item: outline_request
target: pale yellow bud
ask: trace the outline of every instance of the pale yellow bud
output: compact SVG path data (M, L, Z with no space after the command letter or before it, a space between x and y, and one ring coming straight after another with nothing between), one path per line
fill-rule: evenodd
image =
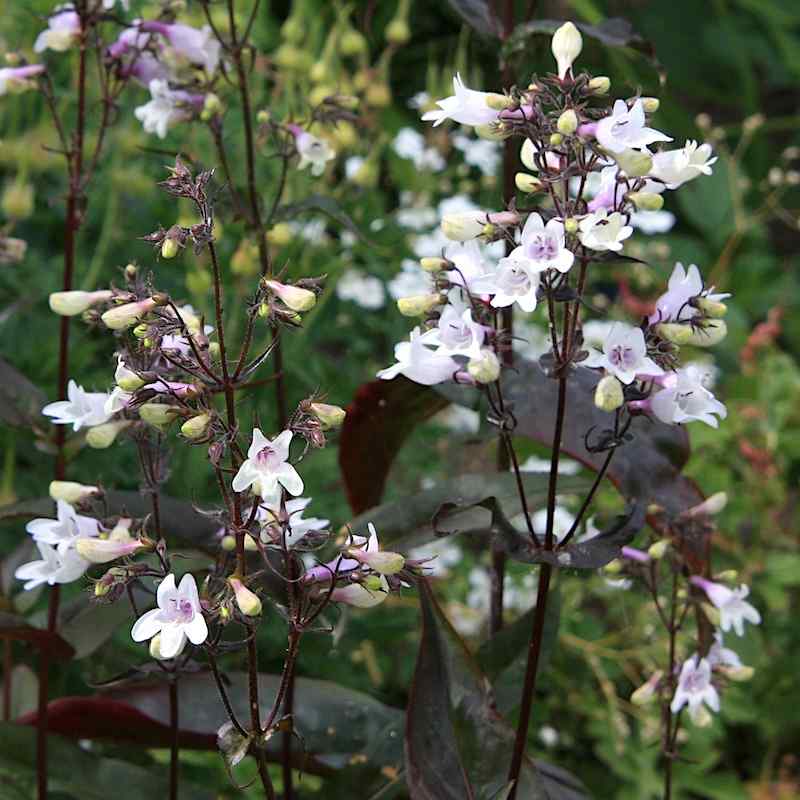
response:
M28 218L32 214L34 206L34 194L33 185L15 182L6 186L2 196L2 208L4 215L10 219L17 220L23 220Z
M743 682L751 680L755 671L753 667L744 665L737 667L723 665L718 668L727 678L735 682Z
M267 240L272 244L279 247L284 246L291 242L293 235L291 227L286 223L278 223L269 230L266 235Z
M82 313L94 305L107 300L111 298L113 293L109 290L90 292L75 290L76 291L57 292L49 295L49 306L52 311L62 316L74 316Z
M243 615L252 617L261 615L262 610L262 604L260 599L256 594L246 587L242 581L236 577L231 577L228 582L234 593L236 602L239 609Z
M499 359L493 350L486 348L482 348L480 358L474 358L470 359L467 369L472 378L479 383L484 384L492 383L498 379L501 369L501 364Z
M653 97L641 97L642 107L645 112L651 114L657 112L660 106L660 99Z
M346 415L345 409L335 405L320 403L312 403L310 407L312 412L318 419L325 430L341 427L345 419Z
M657 193L645 192L631 192L626 195L627 199L633 203L638 210L643 211L656 211L661 209L664 204L663 196Z
M557 123L557 128L558 132L564 135L571 135L577 130L578 124L578 118L576 112L572 109L566 109L559 117Z
M178 253L180 248L178 243L175 239L168 237L163 240L161 247L161 257L165 259L173 259Z
M297 312L303 312L308 311L316 305L316 295L313 291L299 287L283 284L274 280L264 280L264 285L275 295L290 309Z
M611 83L610 79L606 76L598 76L591 79L587 85L590 92L596 95L604 95L609 91Z
M721 318L725 316L727 312L727 305L719 301L714 301L710 300L706 297L699 297L694 301L694 305L705 315L712 318Z
M233 552L236 548L236 540L234 536L230 535L224 535L221 541L221 546L224 551L229 552Z
M443 298L438 294L427 294L425 295L418 295L397 299L397 305L398 309L402 315L409 317L414 317L424 315L441 303Z
M658 560L664 556L671 543L669 539L661 539L650 546L647 551L651 558Z
M639 177L647 175L650 171L652 167L652 157L647 153L631 149L627 149L619 153L612 154L615 160L616 160L621 170L625 172L629 177Z
M151 657L156 660L164 660L161 654L161 637L160 633L154 636L150 641L149 646L149 652Z
M644 706L650 703L655 699L657 686L663 675L663 671L657 671L641 686L632 693L630 700L632 704L639 706Z
M623 566L621 561L618 559L614 559L603 567L603 570L609 574L614 575L619 574L622 570Z
M52 481L49 486L49 491L50 497L54 500L62 500L73 505L81 501L100 493L100 490L97 486L85 485L75 482L65 481Z
M573 23L568 21L559 27L553 35L551 42L551 51L557 63L559 78L563 80L571 69L573 63L582 50L582 37L579 30Z
M427 272L436 272L448 269L450 265L446 259L438 257L427 257L420 260L420 264L423 270Z
M721 342L727 336L727 326L723 319L707 319L696 325L691 327L691 335L687 343L699 347L711 347Z
M624 402L623 388L621 383L614 375L606 375L597 384L594 397L594 402L596 406L602 410L609 412L614 411L622 406Z
M488 93L486 99L486 103L488 107L494 110L501 111L505 110L514 106L514 101L509 97L505 95L497 93Z
M178 414L178 408L173 406L160 403L146 403L138 407L138 411L140 419L145 422L159 428L169 425L175 419Z
M554 147L560 146L563 142L563 135L560 133L553 133L549 138L549 144Z
M386 39L390 44L399 45L404 45L411 39L411 32L408 24L406 20L401 18L395 18L386 26L385 35Z
M525 193L532 193L542 189L542 182L533 176L527 173L519 172L515 176L515 186L521 191Z
M680 346L687 344L691 341L692 335L692 331L691 326L677 323L659 323L654 328L659 337Z
M132 424L129 420L120 420L106 423L92 427L87 431L86 438L87 445L95 449L105 449L111 446L120 432L124 430Z
M126 539L103 539L91 537L77 539L75 543L76 550L81 557L90 562L100 564L109 562L125 556L133 555L147 546L140 541L129 537Z
M181 426L181 432L184 437L191 440L198 440L203 438L207 432L212 419L209 413L204 413L192 417L185 421Z

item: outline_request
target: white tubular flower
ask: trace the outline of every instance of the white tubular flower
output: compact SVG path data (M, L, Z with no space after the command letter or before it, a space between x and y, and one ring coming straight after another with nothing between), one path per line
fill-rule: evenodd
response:
M624 323L617 323L611 329L601 351L591 350L588 358L583 362L585 366L596 368L601 367L627 385L633 382L637 375L660 376L665 372L648 356L644 335L641 329Z
M571 69L573 63L582 50L582 39L579 29L569 20L559 27L555 32L551 41L551 51L557 63L559 79L563 80Z
M472 288L477 292L493 295L491 302L492 307L506 307L517 303L524 312L531 312L535 310L537 303L537 291L539 287L541 273L527 268L524 264L507 257L500 260L496 268L491 272L473 281Z
M526 168L533 172L539 172L539 164L536 157L540 151L531 139L526 139L521 146L520 155L520 160ZM551 151L546 151L544 158L544 164L547 169L556 170L560 169L560 157L555 153Z
M382 575L373 581L369 580L364 583L352 583L335 588L329 598L334 602L340 602L360 608L371 608L384 602L389 592L389 586L385 577Z
M703 589L711 602L720 611L720 627L723 632L728 632L732 627L738 636L743 636L745 621L756 625L761 623L761 617L758 611L744 599L749 595L749 587L743 583L738 589L732 589L699 576L692 576L691 583Z
M197 587L194 577L190 573L185 574L176 589L174 574L170 572L160 584L157 591L157 608L147 612L138 619L132 628L131 635L134 641L141 642L160 634L160 656L164 659L174 658L182 651L188 641L195 645L203 644L208 635L208 628L202 613Z
M717 161L717 157L712 157L712 146L706 143L699 146L696 140L687 140L683 148L655 153L653 157L653 165L649 176L662 181L668 189L675 189L700 175L712 175L711 167Z
M422 116L422 121L432 121L436 127L448 119L461 124L472 126L481 126L490 124L498 119L499 112L488 105L491 94L470 89L465 86L459 73L453 79L454 95L436 102L440 110L429 111Z
M36 82L32 78L43 73L45 69L44 65L38 64L32 64L19 67L8 67L0 68L0 96L10 93L20 93L31 89L36 88Z
M34 44L34 52L39 53L49 49L58 52L64 52L77 43L80 37L81 29L80 18L72 6L64 6L48 19L48 28L41 32L37 37Z
M128 406L133 397L133 393L125 390L118 386L116 386L108 397L104 405L104 411L110 416L122 410Z
M453 242L444 249L444 257L453 264L453 268L447 271L447 279L456 286L463 286L467 288L471 288L473 280L485 274L488 270L479 241L473 240L465 242Z
M713 293L713 287L705 291L702 278L697 265L691 264L686 270L681 262L677 262L669 279L667 292L657 299L655 312L649 316L649 323L654 324L661 322L685 322L700 314L699 310L690 304L691 299L702 296L712 302L720 302L729 297L730 293Z
M717 417L724 419L727 415L727 409L704 385L708 375L697 365L688 365L677 372L668 374L662 381L662 388L654 393L649 400L649 408L659 420L668 424L678 424L694 421L701 421L716 429L719 423Z
M486 328L473 320L471 308L464 303L460 296L460 291L456 289L450 293L449 303L443 307L437 326L428 333L427 343L437 347L437 354L451 356L464 356L470 358L479 358L486 334Z
M57 292L49 295L49 306L53 312L62 316L73 316L84 312L94 305L105 301L111 298L113 294L111 290L102 290L90 292L75 290L76 291Z
M452 379L454 373L459 370L459 365L452 357L439 354L426 346L432 338L427 334L421 335L418 326L410 334L409 341L398 343L394 349L394 356L397 363L377 373L377 377L388 381L399 375L403 375L413 381L428 386L437 384Z
M609 251L618 252L623 249L623 242L633 234L633 227L627 224L623 215L618 212L608 213L607 208L601 207L581 220L579 224L580 230L579 238L584 247L600 252Z
M300 158L298 169L304 169L310 166L312 175L317 176L323 175L327 162L335 158L336 154L329 144L297 126L290 126L291 131L295 137L295 144Z
M696 722L703 719L703 703L712 711L718 712L720 708L720 702L718 692L711 682L711 667L707 659L693 656L684 662L681 669L677 687L670 706L672 713L676 714L688 703L690 717Z
M27 523L26 530L36 542L57 546L61 549L72 546L78 537L96 537L99 532L99 524L94 518L77 514L74 508L67 502L63 500L57 500L57 519L43 518L33 519Z
M563 273L570 269L574 261L574 255L565 245L565 232L563 222L555 218L551 219L545 224L539 214L531 212L522 231L520 245L510 252L507 259L519 264L531 272L542 272L548 269L554 269Z
M202 106L202 95L194 95L182 90L172 90L166 80L160 79L150 80L149 87L151 100L145 104L136 108L134 112L137 119L141 122L146 133L155 134L162 139L166 138L169 129L182 122L191 118L193 114L193 107L198 107L198 101Z
M85 572L89 565L73 548L57 548L37 540L36 545L42 558L22 565L16 569L14 574L16 579L25 581L24 588L27 592L45 583L50 585L70 583L80 578Z
M656 130L647 127L643 105L641 99L637 99L629 110L625 100L617 100L614 104L611 115L599 121L597 125L596 138L601 147L610 153L619 153L629 148L634 149L644 148L653 143L662 141L669 142L672 138Z
M294 467L288 462L290 445L293 435L291 431L285 430L273 440L266 439L260 429L254 428L247 459L243 462L232 482L233 491L240 492L250 488L266 502L274 505L280 501L281 486L291 495L296 496L301 495L304 487L302 479Z
M105 393L88 393L73 380L68 382L68 399L51 403L45 406L42 410L43 415L51 417L54 424L63 425L72 424L74 432L84 427L89 427L101 424L107 421L111 415L105 411L104 407L109 395Z
M405 566L405 559L401 554L388 551L381 551L376 530L373 523L368 523L368 529L370 533L369 540L362 537L353 537L358 544L348 549L347 554L354 560L382 575L390 575L399 572Z

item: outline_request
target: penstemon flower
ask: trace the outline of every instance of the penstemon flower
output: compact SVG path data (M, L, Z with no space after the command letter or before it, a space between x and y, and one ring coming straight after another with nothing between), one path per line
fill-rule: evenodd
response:
M151 96L150 102L136 108L134 112L137 119L141 122L146 133L154 133L161 139L166 138L169 129L180 123L192 118L202 106L204 101L204 95L193 94L183 90L172 90L164 79L152 79L149 84L149 89Z
M653 163L650 173L652 178L662 181L668 189L676 189L685 183L702 175L712 175L711 168L718 158L712 156L712 149L710 144L699 145L695 140L687 140L684 147L676 150L660 151L653 156Z
M713 288L706 291L697 265L691 264L686 270L681 262L677 262L668 282L668 291L657 299L655 311L649 316L649 323L654 324L661 322L685 322L700 315L702 311L692 302L702 298L708 302L718 303L730 297L730 293L713 293Z
M580 230L580 240L584 247L600 252L608 251L617 252L623 250L623 242L633 234L633 227L628 224L625 217L620 212L613 212L609 214L605 207L601 207L582 219L579 224Z
M720 708L719 694L711 681L711 667L707 659L693 656L684 662L681 668L677 687L670 706L672 713L677 714L684 706L688 706L690 716L695 724L707 724L710 720L703 704L712 711L718 712Z
M574 261L574 253L565 246L564 222L554 217L545 224L539 214L531 213L522 229L520 245L510 252L507 259L524 268L529 272L542 272L548 269L554 269L563 273L570 269Z
M35 81L31 80L45 71L45 66L38 64L34 64L17 67L8 67L0 68L0 96L10 93L19 93L36 87Z
M720 614L720 627L723 632L727 632L732 628L738 636L742 636L744 632L744 623L748 622L758 625L761 621L761 617L758 611L744 599L749 595L749 587L743 584L736 589L732 589L699 576L692 576L691 582L703 590Z
M68 400L54 402L47 405L42 409L42 413L53 418L54 424L63 425L72 425L75 431L88 427L99 425L107 421L112 415L104 409L109 396L105 393L88 393L73 380L69 381L68 388Z
M624 100L617 100L614 104L611 114L597 122L596 137L601 147L610 153L618 154L628 149L645 148L649 145L658 142L670 142L672 138L654 129L647 127L644 108L641 99L637 99L630 108Z
M141 642L159 636L159 652L162 659L174 658L182 652L188 641L195 645L201 645L208 638L208 628L202 610L194 577L189 573L185 574L176 588L174 573L169 573L159 585L157 591L157 608L147 612L138 619L131 630L131 636L135 642Z
M592 349L583 364L590 367L601 367L625 384L631 384L638 375L659 376L665 371L647 355L647 347L642 329L621 323L616 323L610 330L601 352Z
M322 175L328 162L336 157L335 151L324 141L295 125L289 125L289 130L295 138L295 145L300 158L298 169L310 168L312 175L317 176Z
M58 52L62 52L71 48L80 39L81 27L80 18L72 5L66 5L57 8L53 14L48 20L48 27L39 34L34 44L34 52L39 53L49 49Z
M266 439L260 429L254 428L252 436L252 442L248 451L248 457L241 465L233 480L232 487L235 492L242 492L249 488L261 497L264 502L274 505L278 502L282 486L289 494L297 496L303 493L303 482L296 470L288 461L289 450L293 435L288 429L273 440Z
M643 410L649 410L659 419L668 424L678 424L694 421L702 421L714 428L718 427L718 417L724 419L727 415L726 408L705 386L706 373L699 367L690 365L676 372L666 374L660 382L661 388L656 390L642 405Z
M395 346L394 353L397 364L377 372L377 377L388 381L399 375L403 375L411 380L424 385L434 385L451 379L454 373L458 371L460 365L450 356L440 354L427 346L431 338L428 334L421 334L418 327L411 332L409 341L400 343Z
M38 540L36 545L42 558L22 565L16 569L14 574L15 578L24 582L24 590L29 591L43 584L53 585L70 583L79 579L85 572L90 564L71 548L64 549L55 547Z
M459 73L453 79L454 95L437 102L439 109L427 112L421 117L425 121L432 121L434 126L438 126L448 119L464 125L475 126L484 126L496 121L499 115L499 111L489 107L490 94L469 89L463 82Z

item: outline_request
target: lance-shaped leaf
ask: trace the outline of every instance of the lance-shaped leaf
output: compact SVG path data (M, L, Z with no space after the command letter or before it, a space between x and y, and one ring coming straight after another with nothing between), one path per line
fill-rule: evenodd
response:
M509 786L507 777L515 733L496 710L487 680L440 609L427 583L422 581L420 587L422 634L407 711L405 747L407 782L412 800L485 800L502 796ZM547 800L548 796L545 786L532 761L526 758L521 772L517 794L518 800Z
M299 678L296 683L294 710L295 728L303 743L295 748L295 766L320 774L328 774L354 763L369 765L376 770L383 768L399 769L402 765L402 711L388 706L363 693L345 688L327 681ZM168 744L170 736L168 686L162 681L143 675L138 679L115 681L110 689L88 697L61 698L50 703L48 710L48 726L51 731L75 738L119 740L150 747ZM181 676L178 685L181 747L215 750L217 731L228 720L213 677L207 672ZM226 680L228 697L239 719L245 723L249 720L248 677L245 673L229 673ZM258 683L263 719L268 715L280 682L280 676L260 674ZM275 761L280 759L281 737L276 735L268 742L268 756ZM36 715L31 715L23 721L34 724Z
M501 25L493 11L491 3L487 0L448 0L448 4L461 18L465 22L478 33L483 36L495 39L501 37Z
M448 405L448 400L432 389L414 383L402 376L390 381L378 380L367 383L359 389L353 401L347 408L347 413L340 436L339 463L344 479L349 502L354 512L358 513L379 504L390 466L403 443L414 427Z
M119 759L101 758L87 752L72 742L58 736L48 736L48 796L64 795L85 800L140 800L144 798L163 798L169 796L167 770L149 768L133 764ZM36 731L30 726L0 722L0 771L13 776L15 783L24 781L33 784L36 776ZM212 800L217 794L211 790L181 781L180 796L194 800ZM30 795L10 792L10 784L6 778L4 783L10 793L0 792L3 798L21 797Z

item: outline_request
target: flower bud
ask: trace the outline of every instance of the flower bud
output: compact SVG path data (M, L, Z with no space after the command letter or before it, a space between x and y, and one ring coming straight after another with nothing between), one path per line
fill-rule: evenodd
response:
M738 570L733 569L729 569L721 572L715 575L713 579L716 582L723 582L732 583L738 580L739 576Z
M468 212L453 214L448 214L443 217L441 221L441 228L445 236L449 239L456 241L465 241L476 238L482 234L486 223L486 213L480 212Z
M706 316L712 318L721 318L725 316L727 312L727 305L718 301L713 301L705 297L701 296L696 298L692 301L692 305L698 309Z
M507 138L508 130L503 124L502 122L483 125L475 126L474 131L479 138L491 141L501 141Z
M660 99L653 97L641 97L640 100L641 100L643 109L646 113L651 114L657 112L660 106Z
M107 300L111 298L113 293L109 290L102 290L94 292L75 291L71 291L51 293L49 297L49 306L53 312L62 316L74 316L82 313L94 305Z
M482 348L480 358L473 358L468 362L467 371L472 378L479 383L486 384L491 383L497 380L500 374L501 368L501 363L494 351L488 348Z
M168 425L174 420L178 413L178 407L160 403L145 403L138 408L139 416L141 420L156 427L160 428Z
M405 557L397 552L385 551L370 552L357 548L353 548L347 551L348 556L364 564L376 572L382 575L392 575L402 570L405 564Z
M602 410L609 412L614 411L622 406L624 399L623 388L621 383L614 375L605 375L598 383L595 391L594 400L595 405Z
M670 540L665 538L653 543L648 549L648 553L652 559L657 560L662 558L671 544Z
M32 214L34 206L34 194L33 185L15 182L8 185L5 189L2 196L2 209L6 217L13 220L23 220L28 218Z
M224 552L233 552L236 548L236 538L232 535L229 534L224 536L221 541L221 546Z
M628 177L639 177L647 175L652 168L652 157L647 153L628 148L619 153L612 154L615 160L616 160L621 170L625 172Z
M310 407L312 412L318 419L325 430L333 429L341 427L346 417L346 410L336 405L321 403L311 403Z
M132 555L148 546L139 540L129 537L125 539L103 539L91 537L81 537L76 540L75 547L79 555L89 562L98 564L107 563L121 557Z
M664 200L662 195L650 192L641 192L631 192L626 195L627 199L633 203L638 210L643 211L658 211L664 206Z
M728 495L723 491L713 494L701 503L693 507L687 512L689 516L703 516L707 515L711 516L720 513L727 506Z
M557 132L552 134L549 138L549 144L554 147L560 146L563 142L563 135Z
M653 327L658 336L665 340L677 345L684 345L689 343L692 337L692 331L691 326L682 324L672 323L659 323Z
M440 294L435 294L417 295L401 298L397 300L397 307L401 314L408 317L414 317L424 315L438 305L442 303L442 298Z
M525 193L532 193L538 191L542 188L542 183L535 177L527 173L519 172L515 176L515 186L521 191Z
M233 590L238 608L243 615L252 617L261 615L262 610L262 604L260 599L256 594L246 587L242 581L236 577L232 577L227 581Z
M334 602L340 602L360 608L370 608L378 605L386 599L389 590L388 581L381 575L377 581L366 580L365 584L353 583L338 587L331 593L330 599Z
M106 326L112 330L123 330L136 324L140 319L159 305L163 305L165 303L158 303L156 298L152 297L139 301L125 304L111 308L101 315L101 319Z
M269 242L277 247L282 247L290 243L293 237L292 228L286 223L278 223L267 232L266 237Z
M559 78L563 80L571 69L573 63L582 50L582 37L577 27L571 22L566 22L554 32L551 42L551 51L557 63Z
M72 505L93 496L100 494L101 490L97 486L85 485L76 482L64 481L52 481L49 486L49 491L50 497L54 500L62 500Z
M486 97L486 105L490 108L497 111L502 111L510 108L515 105L514 101L506 95L495 93L488 93Z
M630 698L631 703L638 706L645 706L655 699L657 687L663 675L663 671L657 671L641 686L634 691Z
M714 627L719 627L721 620L721 616L719 610L711 604L706 602L701 602L701 606L705 615Z
M140 323L135 326L132 330L134 337L141 340L145 340L148 339L150 332L150 325L146 323Z
M368 52L368 44L366 38L358 31L353 28L349 28L342 36L339 42L339 48L342 55L349 57Z
M718 668L727 678L735 682L743 682L751 680L755 671L753 667L742 665L737 667L725 665L718 666Z
M566 233L571 234L576 234L579 229L579 221L573 217L569 217L564 220L564 229Z
M621 561L618 559L614 559L602 568L606 573L613 575L619 574L622 570L623 566Z
M211 415L207 413L203 413L192 417L185 421L181 426L181 432L183 436L190 440L198 440L204 438L211 422Z
M316 296L313 291L299 287L283 284L277 281L271 280L266 280L262 283L290 309L297 312L304 312L313 308L316 303Z
M420 264L423 270L427 272L436 272L448 269L451 263L446 259L438 257L425 257L420 260Z
M723 319L707 319L694 326L690 326L690 336L686 343L698 347L711 347L721 342L727 336L727 326Z
M392 98L391 90L385 82L370 82L367 87L365 97L367 104L375 108L384 108L390 105Z
M557 131L564 135L571 135L577 130L578 124L578 118L576 112L572 109L566 109L559 117L557 123Z
M704 728L709 726L713 723L713 719L710 713L704 705L700 705L690 716L692 723L697 727Z
M606 76L598 76L593 78L588 82L587 87L592 94L599 95L604 95L609 91L611 83L610 79Z
M138 374L126 367L122 358L119 358L117 368L115 372L115 381L118 387L127 392L135 392L146 383Z
M120 432L124 430L132 424L129 420L118 420L109 422L89 428L86 435L86 441L87 445L95 449L105 449L111 446Z
M172 259L178 254L180 247L178 242L174 238L166 237L162 243L160 252L162 259Z
M410 40L411 34L409 26L406 20L402 18L396 18L387 25L385 32L386 39L390 44L399 45L404 45Z

